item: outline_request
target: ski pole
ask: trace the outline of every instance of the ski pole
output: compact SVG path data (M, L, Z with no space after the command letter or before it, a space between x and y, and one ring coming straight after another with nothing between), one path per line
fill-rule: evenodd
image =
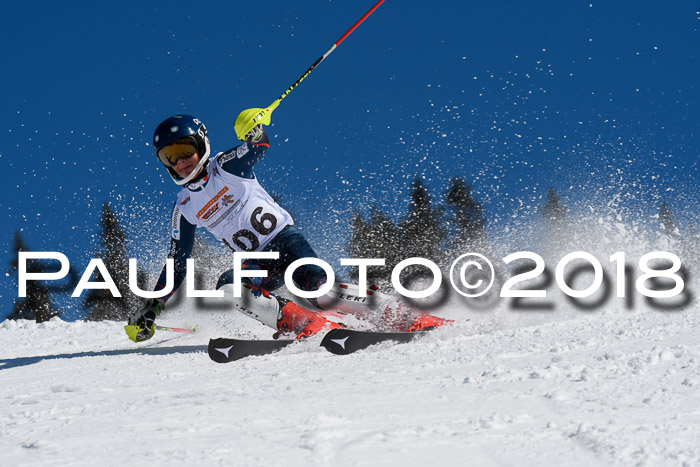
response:
M198 326L194 326L190 328L166 327L168 326L155 326L155 330L165 331L178 332L195 332L198 330Z
M144 337L139 338L139 336L144 330L141 326L134 324L128 324L124 326L124 328L127 335L132 341L136 342L140 342L147 339L151 337L156 330L176 332L190 333L194 333L198 330L198 326L194 326L189 328L179 328L175 327L159 326L155 325L151 328L151 332L150 336L143 338Z
M235 130L237 135L243 134L241 129L252 122L269 125L271 113L275 110L284 98L296 87L351 34L354 30L378 8L385 0L380 0L368 11L347 31L320 57L277 99L265 109L259 108L253 108L245 110L239 114L234 125Z

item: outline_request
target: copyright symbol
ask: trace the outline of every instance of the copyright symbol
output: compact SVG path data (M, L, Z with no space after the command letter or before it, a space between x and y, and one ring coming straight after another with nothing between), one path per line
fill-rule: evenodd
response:
M457 258L452 264L450 268L450 280L453 287L458 293L466 297L478 297L488 292L494 283L495 273L492 263L484 256L478 253L467 253Z

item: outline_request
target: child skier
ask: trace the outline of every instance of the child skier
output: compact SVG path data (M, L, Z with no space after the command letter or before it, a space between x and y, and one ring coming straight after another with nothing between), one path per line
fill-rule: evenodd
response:
M256 251L279 252L279 259L245 261L241 267L267 270L267 278L243 277L244 297L234 299L234 307L280 333L294 333L299 338L307 337L325 329L339 328L345 325L329 319L343 315L322 310L335 310L366 318L371 316L369 301L360 297L358 285L342 284L316 299L308 300L323 311L314 312L294 302L270 293L282 285L285 270L294 261L301 258L317 258L316 254L305 238L295 227L291 215L274 201L259 183L253 171L254 165L263 157L270 145L268 136L261 125L251 122L236 128L238 138L245 143L210 158L210 143L203 123L191 115L176 115L165 120L155 129L153 142L156 154L174 182L181 187L172 213L170 258L174 259L174 289L161 297L148 300L129 320L127 331L130 338L137 342L149 339L155 332L154 322L164 308L165 304L182 282L186 273L186 261L192 251L196 226L204 227L233 251ZM374 289L369 292L384 323L396 330L411 332L441 326L446 320L425 313L407 310L401 302ZM327 280L324 270L317 265L306 265L296 269L292 278L297 287L305 291L317 291ZM229 270L220 276L217 289L233 282L233 271ZM153 290L164 290L166 281L166 267Z

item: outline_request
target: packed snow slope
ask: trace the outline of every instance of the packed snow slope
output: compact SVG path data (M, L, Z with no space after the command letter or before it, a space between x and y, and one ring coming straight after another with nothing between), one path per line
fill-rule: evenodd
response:
M152 340L138 345L128 341L119 322L7 321L0 324L0 451L3 465L85 466L102 465L225 465L229 466L350 465L700 465L700 322L697 303L681 312L640 311L555 312L546 319L529 318L527 323L503 316L509 311L441 314L457 319L454 324L409 344L384 344L347 356L334 356L318 346L318 337L273 354L220 365L209 360L205 347L210 337L229 336L269 338L269 330L240 314L223 312L197 316L202 329L195 335L176 335L159 331ZM170 313L160 324L182 325L194 315L185 311Z

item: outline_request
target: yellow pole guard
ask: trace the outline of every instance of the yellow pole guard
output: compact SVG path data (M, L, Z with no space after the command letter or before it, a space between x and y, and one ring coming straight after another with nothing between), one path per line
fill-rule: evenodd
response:
M234 129L238 139L244 141L245 139L245 135L251 131L256 125L269 125L271 121L271 114L278 106L281 100L282 99L278 99L265 109L261 108L252 108L242 111L238 116L234 124Z

